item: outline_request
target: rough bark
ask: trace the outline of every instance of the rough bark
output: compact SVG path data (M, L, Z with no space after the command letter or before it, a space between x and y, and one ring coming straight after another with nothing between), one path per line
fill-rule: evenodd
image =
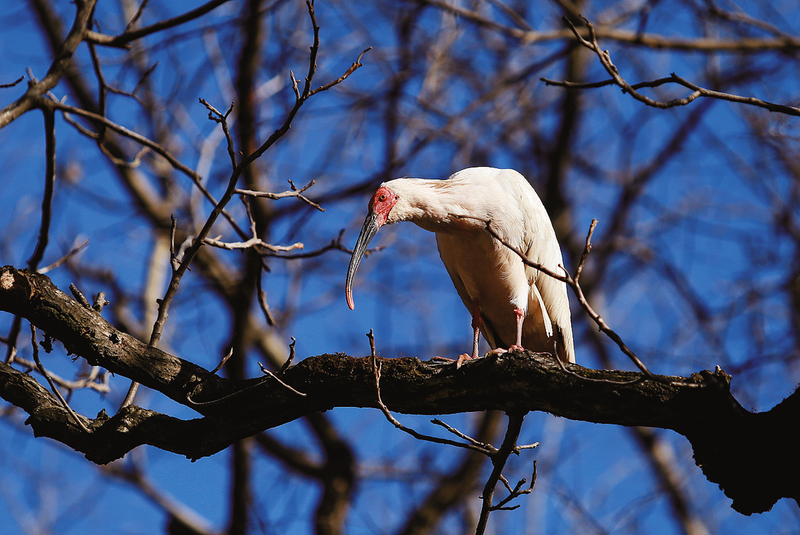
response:
M488 410L512 412L543 411L570 419L599 423L672 429L690 440L697 463L709 480L718 484L742 514L768 511L781 497L800 498L800 460L795 452L798 435L795 423L800 415L800 395L797 391L770 411L755 414L744 409L730 393L730 377L721 370L699 372L687 378L659 376L660 381L647 380L638 372L594 370L571 364L566 374L549 355L525 352L489 356L456 369L455 365L411 358L377 359L382 367L380 389L384 403L395 412L414 414L443 414ZM158 350L114 328L93 309L84 307L58 289L46 276L5 266L0 272L0 310L21 316L62 343L68 351L119 375L127 376L199 412L199 419L183 420L135 406L127 407L111 418L103 413L85 421L90 433L83 431L53 396L31 376L0 362L0 396L29 413L28 422L37 436L47 436L82 452L94 463L108 463L139 445L147 444L194 459L217 453L237 440L315 412L340 407L377 407L373 358L331 353L307 358L287 370L281 380L306 396L300 396L271 377L242 380L223 379L188 361Z

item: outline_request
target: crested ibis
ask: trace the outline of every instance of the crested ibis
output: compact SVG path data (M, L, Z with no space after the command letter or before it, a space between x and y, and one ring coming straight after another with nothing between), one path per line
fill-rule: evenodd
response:
M383 225L409 220L424 229L435 233L440 256L462 300L472 316L473 340L472 355L463 354L458 358L457 367L466 359L477 358L480 332L494 351L525 349L552 353L565 362L574 362L573 338L566 284L524 264L517 254L491 235L486 229L487 221L502 240L525 253L529 260L559 273L563 259L554 229L542 202L527 180L515 170L475 167L462 170L444 180L401 178L382 183L369 202L369 211L354 248L347 275L345 292L348 306L353 310L352 285L359 264L372 238Z

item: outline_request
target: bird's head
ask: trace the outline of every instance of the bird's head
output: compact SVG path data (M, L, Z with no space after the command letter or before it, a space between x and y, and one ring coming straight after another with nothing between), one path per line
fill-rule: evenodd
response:
M346 285L346 297L349 308L354 310L354 304L352 294L352 283L361 260L365 253L370 242L379 229L388 222L393 222L389 216L399 197L395 192L386 185L382 185L372 197L369 203L369 212L365 220L353 251L347 274Z

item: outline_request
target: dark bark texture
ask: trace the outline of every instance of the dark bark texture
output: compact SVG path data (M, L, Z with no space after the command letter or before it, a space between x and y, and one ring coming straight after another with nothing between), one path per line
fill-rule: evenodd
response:
M46 436L82 452L90 461L102 464L120 458L136 446L147 444L194 459L214 454L243 438L311 414L339 407L377 407L376 382L372 358L333 354L310 357L287 369L279 381L271 377L237 380L224 379L186 360L154 348L114 328L99 313L61 292L46 276L6 266L0 270L0 309L22 317L64 345L68 352L115 373L137 381L198 412L198 419L183 420L132 405L111 417L102 412L93 419L80 416L90 431L86 433L55 397L32 376L0 362L0 397L29 413L28 422L37 436ZM516 353L490 356L461 366L412 358L376 359L381 368L380 390L383 401L394 412L413 414L443 414L490 410L510 412L543 411L574 420L619 425L671 429L686 437L693 447L696 463L733 501L733 508L744 514L768 511L780 498L800 498L800 459L796 454L800 403L797 391L773 409L758 414L745 410L730 393L730 377L721 370L699 372L687 378L658 376L659 381L648 380L639 372L592 370L572 363L565 372L548 354Z

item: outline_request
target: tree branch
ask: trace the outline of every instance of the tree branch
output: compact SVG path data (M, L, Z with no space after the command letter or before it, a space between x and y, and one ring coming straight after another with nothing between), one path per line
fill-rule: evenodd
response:
M586 27L587 36L583 36L567 16L562 19L569 27L580 44L592 51L597 55L602 65L612 78L604 81L591 83L575 83L567 81L562 82L541 78L546 84L571 88L595 88L610 85L618 85L624 93L630 94L633 98L649 106L662 109L688 105L699 97L707 97L760 107L773 112L778 112L794 116L800 116L800 108L773 103L752 97L745 97L721 92L704 88L690 82L673 73L668 78L632 85L627 82L613 63L608 50L602 50L598 42L595 27L584 17L580 16ZM664 101L655 100L638 92L637 89L643 87L656 87L668 83L675 83L692 90L692 93L685 97Z
M549 355L526 352L489 356L457 368L411 358L381 359L381 398L397 412L412 414L446 414L496 409L508 412L543 411L574 420L673 429L692 442L696 461L710 481L715 482L734 500L733 507L744 514L769 510L780 497L800 498L800 460L796 455L796 431L793 423L800 415L800 392L796 392L770 411L755 414L744 409L730 393L730 377L720 370L699 372L687 378L658 376L652 381L639 372L594 370L570 363L568 370L579 373L564 373ZM356 358L337 353L310 357L286 370L281 380L308 395L302 398L271 379L225 380L192 363L152 347L112 327L93 308L85 308L56 288L45 275L7 267L0 269L0 310L23 316L75 354L118 375L129 377L203 414L203 418L186 421L129 405L111 419L103 413L86 425L92 433L84 433L54 397L31 376L0 363L0 396L29 413L28 421L37 436L49 436L86 454L91 461L104 464L145 443L192 458L214 454L237 440L315 412L338 407L378 407L372 357ZM743 465L740 459L746 450L749 462Z

